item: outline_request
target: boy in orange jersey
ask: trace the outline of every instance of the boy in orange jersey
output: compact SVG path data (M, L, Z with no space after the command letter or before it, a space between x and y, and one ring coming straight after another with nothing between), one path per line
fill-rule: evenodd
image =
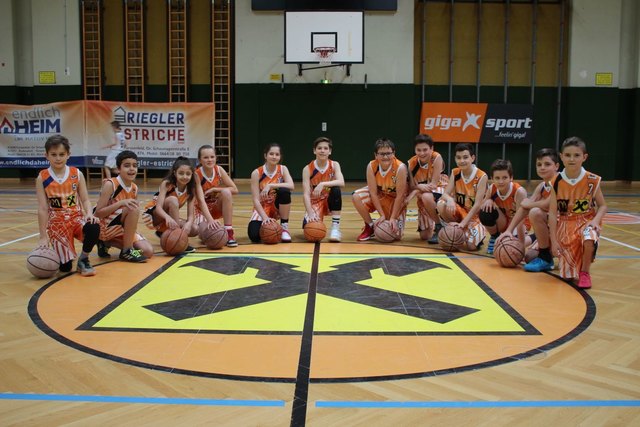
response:
M464 249L473 251L478 250L485 237L485 229L478 217L487 188L488 174L476 167L474 149L471 144L464 143L455 145L455 159L457 167L452 170L447 187L437 204L438 213L444 222L464 228L465 236Z
M400 239L402 235L406 213L406 205L405 200L407 189L407 178L408 174L406 166L400 160L395 157L395 146L391 140L383 138L376 141L374 148L375 159L368 164L366 170L367 186L354 191L352 199L355 208L365 222L364 228L357 241L365 241L371 239L374 235L373 221L370 215L371 212L378 211L381 220L389 220L393 231Z
M100 224L101 228L100 239L108 246L114 246L121 249L119 259L130 262L144 262L153 256L153 246L142 236L136 232L138 220L140 215L139 204L137 198L138 189L134 181L137 175L138 169L137 155L133 151L126 150L116 155L116 164L119 174L116 178L105 179L103 183L99 198L95 210L95 216L101 219Z
M448 175L444 172L444 163L440 154L434 151L434 143L430 135L420 134L414 138L414 147L415 155L408 162L409 183L411 191L406 200L407 205L416 195L419 214L418 218L419 224L418 229L421 239L426 240L431 244L437 244L438 233L441 228L440 219L437 212L436 204L448 185Z
M339 162L329 159L332 151L332 140L325 137L319 137L314 142L313 152L317 158L304 168L302 173L303 197L306 212L303 222L303 226L308 222L323 221L324 215L331 213L332 217L332 228L330 234L330 242L341 242L340 221L342 202L342 196L340 188L345 185Z
M39 246L47 247L49 242L60 258L60 272L70 272L76 255L73 238L83 241L82 252L78 258L77 271L83 276L92 276L96 274L95 269L91 266L88 256L97 242L100 229L97 218L93 217L85 180L81 171L74 167L68 166L67 162L70 156L70 145L68 139L61 135L55 135L48 138L45 144L46 159L51 163L49 168L41 170L36 180L36 191L38 203L38 219L40 236Z
M497 242L506 235L511 235L519 223L527 217L535 233L535 242L527 248L525 258L527 262L524 267L525 271L532 272L540 272L552 270L554 266L553 257L550 250L550 240L548 224L549 198L551 191L551 182L555 177L559 168L559 157L557 151L551 148L543 148L536 153L536 173L543 180L534 190L532 196L524 199L509 225L496 241Z
M494 251L494 245L500 233L505 231L510 224L521 203L527 196L526 190L519 184L513 182L513 169L510 160L498 159L492 163L490 170L490 174L492 181L488 189L479 214L480 221L490 235L490 237L487 247L487 254L492 255ZM517 235L524 241L525 247L531 244L531 240L526 234L526 229L523 222L519 222L517 230Z
M570 137L565 140L561 147L561 159L565 169L556 176L552 183L549 211L549 226L552 251L559 259L560 276L566 279L577 279L577 285L581 288L590 288L592 284L589 272L591 264L594 260L597 248L597 244L603 218L607 210L604 198L600 186L601 177L585 170L582 166L588 157L585 143L579 137Z

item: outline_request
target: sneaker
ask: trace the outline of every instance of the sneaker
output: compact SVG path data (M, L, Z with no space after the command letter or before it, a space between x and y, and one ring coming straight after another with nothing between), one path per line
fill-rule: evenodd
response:
M119 254L119 259L124 261L138 263L146 262L147 259L139 249L130 248L125 251L121 251L120 256Z
M188 245L186 249L182 252L185 253L192 253L196 251L197 250L193 247L189 245Z
M435 227L433 234L427 241L430 244L437 244L439 243L438 238L438 234L443 225L440 224L436 224Z
M104 241L100 240L98 240L97 247L97 252L99 257L102 258L110 258L109 249L109 248L105 243Z
M331 229L330 236L330 242L341 242L341 233L339 229L340 228L334 227Z
M369 240L374 237L374 231L373 227L367 224L366 224L361 233L358 237L357 241L365 241Z
M61 263L59 268L60 272L66 273L71 271L73 264L73 260L71 260L65 263Z
M546 261L541 258L536 258L529 262L524 265L524 270L528 272L542 272L551 271L554 267L554 263Z
M494 252L495 242L497 238L498 237L490 236L489 243L488 241L487 249L486 253L489 255L493 255Z
M578 287L584 289L588 289L592 287L592 284L590 274L586 272L580 272L579 274Z
M227 232L228 236L228 240L226 246L229 247L236 247L239 245L238 244L234 237L234 230L232 229L228 229Z
M285 229L282 230L281 241L284 243L290 243L292 240L290 233Z
M84 258L82 258L78 259L77 268L78 274L79 272L81 276L94 276L96 273L95 269L91 266L90 262L88 257Z

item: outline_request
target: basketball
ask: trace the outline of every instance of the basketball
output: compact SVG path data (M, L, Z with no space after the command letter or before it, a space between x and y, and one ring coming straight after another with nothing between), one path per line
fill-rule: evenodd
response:
M262 224L260 230L260 238L262 243L269 244L276 244L280 242L282 234L282 229L281 225L274 221Z
M319 221L312 222L308 222L304 227L304 236L306 240L310 242L314 242L321 241L326 235L326 231L327 231L326 227L324 223Z
M224 227L220 227L216 229L209 228L207 222L204 222L199 225L199 235L201 239L208 249L220 249L226 245L228 240L228 236L227 231Z
M169 229L164 232L161 237L160 243L163 250L169 255L176 255L180 254L185 251L188 245L188 232L182 228L176 228L174 229Z
M397 233L392 230L392 226L390 221L386 220L382 220L377 222L375 226L375 238L379 241L385 243L392 242L398 239Z
M53 249L46 247L37 247L27 256L27 268L32 275L38 278L49 278L56 274L60 265L60 260L57 254Z
M447 225L440 229L438 236L438 243L442 249L448 252L452 252L457 250L463 245L465 240L465 236L464 229L451 225Z
M524 258L525 250L523 243L515 236L506 236L496 243L494 250L494 256L498 263L503 267L511 268L520 264Z

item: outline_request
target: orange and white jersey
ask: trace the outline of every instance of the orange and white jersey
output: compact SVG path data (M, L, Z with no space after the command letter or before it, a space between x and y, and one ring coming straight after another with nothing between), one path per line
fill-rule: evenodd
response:
M259 190L261 191L269 184L276 184L285 182L284 178L284 174L282 170L282 165L278 164L274 172L270 174L267 171L265 165L258 167L259 183ZM259 200L263 209L269 218L279 219L279 212L275 205L277 189L272 187L267 198ZM258 213L254 208L250 220L262 220Z
M420 163L417 156L413 156L408 162L408 170L412 179L414 179L416 184L428 184L432 182L434 171L434 165L436 160L442 156L434 151L431 155L430 160L425 164ZM436 192L442 194L448 183L448 177L446 173L441 173L438 182Z
M576 179L568 178L564 171L557 175L553 181L552 184L556 194L557 206L557 212L560 217L569 217L593 214L595 213L594 204L594 196L600 185L601 177L591 173L582 168L579 176Z
M397 195L396 190L398 170L403 163L399 159L395 158L392 161L391 166L386 170L382 170L378 160L372 160L369 164L374 174L379 197L387 197L396 198Z
M313 191L319 183L331 181L335 180L335 172L332 160L328 160L327 165L323 168L319 168L317 164L316 159L308 164L308 168L310 180L311 191ZM325 187L319 199L326 199L331 189L329 187ZM310 197L313 199L313 196Z
M544 182L540 189L540 190L539 196L540 200L548 199L551 194L552 184L553 178L552 181L548 182Z
M454 178L454 183L455 199L456 203L468 211L472 208L475 202L477 191L477 187L479 182L482 177L486 176L486 173L478 168L474 165L473 171L469 177L464 177L460 168L455 168L451 171Z
M190 197L186 188L182 193L175 187L171 184L167 183L167 189L165 197L173 196L177 198L179 203L179 208L183 207ZM153 199L147 203L145 207L145 211L155 207L157 203L159 192L154 194Z
M118 177L105 180L111 182L114 189L112 194L109 199L108 204L111 205L120 201L130 199L137 200L138 188L136 184L132 183L130 187L126 187L119 175ZM105 227L109 227L115 218L122 214L122 209L117 209L109 215L101 220L101 226Z
M40 171L39 175L42 181L49 209L50 215L54 213L59 214L68 215L77 213L81 211L78 198L79 178L79 170L75 167L66 166L64 175L61 178L56 176L51 168L45 169Z
M207 176L203 168L199 166L196 170L197 178L201 185L203 192L205 192L212 188L218 188L224 186L222 180L218 165L215 165L213 169L212 176ZM216 197L214 194L210 197Z
M518 190L523 187L519 184L511 181L506 195L501 195L496 185L492 183L489 187L489 196L506 217L507 219L507 223L509 223L517 211L517 204L515 198Z

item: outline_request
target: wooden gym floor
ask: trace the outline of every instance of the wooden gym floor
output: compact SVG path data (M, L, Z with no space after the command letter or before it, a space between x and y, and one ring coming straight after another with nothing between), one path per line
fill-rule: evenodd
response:
M4 273L0 282L0 426L200 425L313 426L354 425L568 425L640 425L640 184L608 183L603 187L609 211L592 273L594 288L584 293L548 275L499 268L485 253L448 255L418 240L410 221L403 242L386 245L354 242L362 225L348 197L358 185L350 182L343 193L342 243L313 245L301 241L302 200L297 182L291 218L293 245L250 245L245 232L251 209L248 183L239 183L241 194L235 198L234 224L240 247L210 253L203 248L188 257L173 259L161 254L157 238L140 223L139 230L154 244L158 255L144 266L115 262L115 248L110 262L91 256L99 274L91 279L68 274L38 281L29 275L24 260L37 243L36 199L32 181L0 180L0 264ZM207 316L196 317L190 310L204 291L206 273L215 275L220 297ZM157 179L140 185L142 203L157 189ZM260 282L283 285L261 295ZM297 292L290 284L305 280L310 291ZM97 201L98 181L89 184L92 202ZM223 299L245 311L222 310ZM270 305L254 304L254 298L276 298ZM412 300L420 313L407 317ZM437 317L425 318L426 307L433 309ZM398 296L401 307L388 302ZM214 318L219 326L208 331ZM458 286L457 295L445 293Z

